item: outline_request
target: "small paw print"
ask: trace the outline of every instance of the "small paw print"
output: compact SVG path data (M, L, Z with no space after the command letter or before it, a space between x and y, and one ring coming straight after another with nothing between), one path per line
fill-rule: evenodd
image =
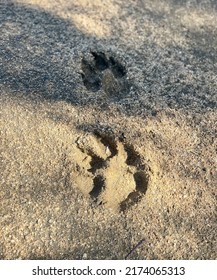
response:
M128 80L126 78L127 70L126 72L126 67L121 64L118 60L111 56L107 57L104 53L100 52L91 52L89 58L83 58L81 64L82 76L83 82L86 88L92 92L96 92L102 89L108 96L113 97L120 97L120 95L128 93L130 88Z

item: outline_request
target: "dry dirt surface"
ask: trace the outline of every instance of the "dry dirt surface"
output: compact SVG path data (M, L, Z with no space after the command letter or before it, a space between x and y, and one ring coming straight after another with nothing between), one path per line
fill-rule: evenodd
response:
M129 259L217 259L217 253L217 125L217 3L213 0L146 0L95 0L55 0L0 0L0 259L124 259L131 249L143 239L142 245L130 255Z

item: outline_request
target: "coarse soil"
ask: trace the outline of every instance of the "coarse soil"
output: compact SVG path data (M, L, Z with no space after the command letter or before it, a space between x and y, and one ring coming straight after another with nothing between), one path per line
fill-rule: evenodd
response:
M145 240L128 258L132 259L217 259L217 252L217 108L217 2L213 0L128 0L72 0L0 0L0 259L123 259L140 240Z

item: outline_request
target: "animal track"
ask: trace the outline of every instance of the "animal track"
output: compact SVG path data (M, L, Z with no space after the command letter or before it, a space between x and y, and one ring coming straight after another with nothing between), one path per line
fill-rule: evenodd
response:
M76 142L77 146L81 153L81 160L76 174L74 172L74 178L80 178L81 180L75 180L83 193L90 196L97 205L103 204L107 207L124 211L140 201L146 192L149 184L149 168L145 165L142 157L134 150L133 146L124 143L120 141L116 141L108 136L86 134L86 135L78 138Z
M125 77L127 72L125 67L117 60L111 56L107 57L103 52L91 52L89 58L83 58L81 62L82 76L83 82L86 88L92 92L96 92L102 89L105 91L108 96L116 97L120 97L121 94L129 92L129 87L130 89L129 83Z

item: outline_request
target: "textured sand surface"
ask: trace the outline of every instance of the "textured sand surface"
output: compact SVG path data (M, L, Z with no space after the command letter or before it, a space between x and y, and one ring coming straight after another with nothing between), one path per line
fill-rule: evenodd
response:
M70 1L62 0L28 0L0 1L0 259L123 259L135 244L144 239L144 243L131 255L130 259L217 259L217 214L216 210L217 162L217 8L216 1L185 1L165 0L161 1L81 0Z

